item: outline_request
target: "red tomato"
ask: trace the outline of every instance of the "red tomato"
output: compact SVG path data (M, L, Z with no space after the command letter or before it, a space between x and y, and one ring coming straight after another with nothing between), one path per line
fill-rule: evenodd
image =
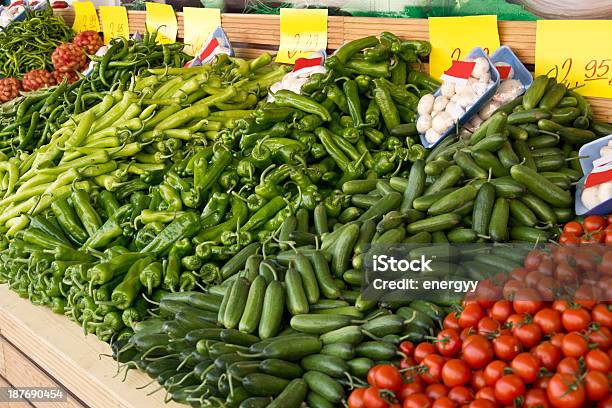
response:
M533 385L533 388L538 388L544 390L545 392L547 388L551 378L552 374L544 376L540 377L539 377Z
M612 361L608 354L599 349L593 349L586 354L585 360L586 366L588 370L595 370L605 372L609 372L612 368Z
M475 397L477 399L483 399L488 400L494 403L498 403L495 397L495 392L493 387L489 386L481 388L476 394Z
M576 282L577 278L576 270L570 263L570 261L562 260L556 265L554 276L557 281L562 284L571 284Z
M580 242L580 238L576 235L565 232L564 232L560 235L559 239L559 243L565 245L578 245Z
M535 288L540 280L546 277L539 271L532 271L527 274L524 280L525 285L530 288Z
M520 341L513 336L509 335L502 335L493 340L493 346L496 356L500 359L506 361L510 361L516 357L520 352Z
M578 236L582 235L584 231L583 227L579 222L573 221L569 221L571 222L566 223L563 228L563 232Z
M515 280L509 280L504 284L503 291L503 295L504 299L508 299L509 300L514 298L517 292L525 287L525 285L523 282Z
M506 299L498 301L493 305L489 311L489 317L501 323L504 323L510 315L514 314L514 310L512 307L512 303Z
M416 362L413 357L405 357L400 360L400 368L401 370L405 370L413 367L417 365Z
M541 251L537 250L533 250L529 252L524 261L524 266L527 271L533 271L537 269L541 262L543 258L543 254Z
M607 398L610 393L610 385L608 377L603 372L594 370L587 373L584 381L585 383L586 394L589 400L594 401L601 401Z
M374 383L373 385L379 388L389 390L394 392L399 391L403 381L401 374L398 369L394 366L390 365L379 365L376 370L374 374Z
M583 307L588 309L592 309L598 302L602 298L597 287L587 283L583 283L574 293L574 302L579 305Z
M400 351L407 356L412 356L414 352L415 348L415 346L412 342L408 341L402 341L399 346Z
M376 386L376 373L379 368L382 367L382 364L381 364L373 366L368 372L367 377L368 384L371 386Z
M444 358L440 355L436 354L431 354L425 357L421 363L424 371L421 377L427 384L431 384L435 383L440 382L441 378L442 368L446 362Z
M584 235L580 238L580 243L583 244L597 244L604 243L605 241L606 236L606 232L602 231L594 231Z
M441 384L431 384L425 389L425 393L427 397L434 401L438 399L447 395L449 390L445 385Z
M536 286L536 289L540 296L540 300L549 302L553 300L559 292L562 286L556 279L550 276L546 276L539 280Z
M590 343L597 344L598 347L603 350L609 350L612 344L612 336L609 329L606 327L600 327L588 331L588 338Z
M534 317L534 323L540 327L542 334L547 335L555 333L561 331L562 327L561 318L561 313L551 308L544 308L537 312Z
M478 322L477 329L478 334L482 335L486 337L489 337L497 333L500 327L500 323L497 321L489 317L484 317Z
M513 373L520 377L523 382L527 384L534 382L537 378L540 367L539 361L536 357L529 353L521 353L512 360L511 366Z
M582 331L586 329L591 321L591 317L589 313L586 309L581 307L577 308L572 308L565 310L562 314L562 322L563 326L568 332L573 331Z
M605 229L607 225L606 220L601 216L596 215L586 216L583 222L584 228L586 232L596 231Z
M365 395L366 388L355 388L351 393L348 399L348 407L351 408L367 408L364 401L364 393Z
M414 356L415 359L417 363L421 363L423 359L429 355L432 354L436 353L436 347L431 343L424 342L419 344L415 347Z
M399 392L397 394L398 400L402 401L409 396L413 394L421 393L425 392L424 391L423 385L419 382L411 382L402 385Z
M457 404L449 398L445 396L442 396L434 401L432 408L456 408Z
M527 391L524 399L523 408L547 408L551 407L550 403L548 400L547 394L545 390L537 388L534 388Z
M586 354L589 350L587 341L584 336L576 332L571 332L564 337L561 344L561 349L564 356L569 357L573 357L577 358L582 356Z
M523 396L525 392L525 386L521 379L517 375L511 374L503 377L497 381L494 388L495 392L495 396L498 401L503 404L508 405L512 405L516 399Z
M557 373L568 374L574 376L580 376L581 372L580 371L580 367L577 359L572 357L566 357L559 362L556 369Z
M446 329L453 329L459 331L461 330L461 326L459 324L457 314L453 312L447 314L443 322L443 327Z
M542 331L539 325L532 323L524 324L516 328L516 329L513 333L516 338L520 341L524 348L529 349L537 345L540 341L542 337Z
M565 334L563 333L556 333L558 334L554 334L550 339L550 342L556 347L560 350L561 348L562 341L565 336Z
M468 407L469 408L496 408L496 404L493 402L489 400L485 399L477 399L473 401L472 401Z
M568 301L564 300L557 300L553 302L552 307L553 309L558 311L561 313L562 313L567 309L571 306L570 305Z
M512 332L518 327L520 327L523 323L524 325L524 316L520 314L514 314L509 317L508 318L505 324L506 327L510 328Z
M573 376L569 374L556 373L551 379L547 389L547 395L551 403L554 407L573 408L577 408L582 407L585 402L585 391L583 385Z
M551 342L546 341L541 343L535 347L532 351L533 355L537 358L541 365L549 371L552 372L555 370L558 364L561 359L561 352L557 347L553 346Z
M609 396L608 398L600 402L597 406L599 408L612 408L612 396Z
M599 324L608 328L612 328L612 312L611 305L601 304L597 304L593 309L591 313L593 321Z
M493 387L499 378L500 379L504 374L504 370L508 367L506 363L500 360L494 360L486 366L483 372L483 375L487 386Z
M446 357L451 357L457 354L461 350L461 346L462 342L460 338L459 334L456 330L452 329L446 329L438 332L437 340L435 344L437 349L440 354Z
M456 359L451 359L444 364L441 375L443 381L446 386L452 388L457 386L461 386L466 384L470 381L471 377L471 370L469 366L462 360Z
M527 313L533 315L543 307L543 303L540 295L536 289L530 288L525 288L516 292L515 297L513 301L513 306L517 314L522 314Z
M465 306L465 308L461 312L458 319L460 327L463 328L476 327L478 323L485 315L483 308L477 303L472 303Z
M462 356L464 361L469 364L469 366L475 369L480 369L487 365L492 360L494 355L493 348L488 340L482 336L475 336L469 336L463 344L462 351Z
M484 375L482 370L477 370L472 373L472 378L470 384L473 390L477 391L478 390L486 386L486 382L484 378Z
M473 400L473 396L472 392L469 388L462 386L458 386L451 389L448 394L448 397L452 400L462 405Z
M528 273L529 273L526 269L521 267L517 267L512 270L509 276L509 279L520 281L523 281ZM501 283L505 280L500 280Z
M538 267L537 271L541 273L542 275L547 276L553 276L553 274L555 267L555 263L553 259L549 256L542 258L542 261Z
M404 399L403 403L402 408L428 408L432 406L431 400L424 394L419 393L411 395L405 399Z
M371 387L366 389L363 396L363 401L366 408L388 408L390 403L386 400L381 396L381 389L377 387Z

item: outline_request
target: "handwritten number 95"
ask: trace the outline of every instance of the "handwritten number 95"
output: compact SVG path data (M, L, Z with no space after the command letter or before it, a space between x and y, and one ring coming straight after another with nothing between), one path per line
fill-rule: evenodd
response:
M584 81L587 82L601 80L609 80L608 84L612 86L612 77L607 78L611 71L611 65L612 59L605 59L601 60L593 59L587 62L584 67ZM574 66L574 62L572 58L567 58L560 67L556 66L560 70L559 76L562 78L560 82L566 83Z

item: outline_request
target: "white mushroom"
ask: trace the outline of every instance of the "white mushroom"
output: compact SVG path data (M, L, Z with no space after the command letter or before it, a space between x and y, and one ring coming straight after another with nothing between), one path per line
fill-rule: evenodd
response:
M487 59L483 57L479 57L474 60L475 64L472 74L475 78L482 78L484 75L489 73L489 67L490 69L489 63Z
M454 121L458 121L465 113L465 110L460 106L453 102L449 102L446 107L445 112L447 112L451 116Z
M599 204L598 191L598 186L592 186L594 187L585 188L582 194L581 199L583 204L587 209L591 209L595 207Z
M455 94L450 98L450 102L455 102L455 103L459 100L460 96L459 94Z
M455 87L455 83L451 81L447 81L443 82L440 89L442 95L448 98L450 98L456 94Z
M475 84L474 84L472 88L476 96L480 97L486 93L490 86L488 82L479 82Z
M435 98L432 94L425 94L419 101L417 108L417 112L421 115L430 115L433 109Z
M418 119L417 118L416 127L418 132L422 134L427 132L432 126L432 117L428 115L420 115Z
M489 72L487 72L481 76L478 80L478 81L482 83L486 83L488 84L491 80L491 76Z
M449 101L448 97L443 96L439 96L435 98L435 101L433 107L433 112L439 112L444 110Z
M609 181L604 183L597 186L598 188L599 186L597 195L599 202L598 204L606 201L612 198L612 181Z
M436 131L437 133L442 134L452 127L454 123L453 119L449 113L445 112L441 112L433 118L432 123L432 129Z
M477 117L478 115L482 121L486 120L490 118L491 116L501 105L498 101L490 100L484 104L480 111L479 111Z
M510 80L503 81L498 88L493 98L503 104L515 99L519 96L524 92L524 87L520 81L512 79L508 79Z
M603 147L600 150L600 156L603 157L608 156L612 156L612 147L608 145Z
M433 129L428 129L425 135L426 140L430 143L435 143L441 138L441 134L440 134Z

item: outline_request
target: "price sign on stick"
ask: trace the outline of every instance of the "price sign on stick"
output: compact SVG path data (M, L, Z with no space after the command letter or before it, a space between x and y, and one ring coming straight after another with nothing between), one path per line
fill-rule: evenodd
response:
M157 43L166 44L175 43L178 31L178 25L174 11L170 5L150 2L146 2L146 27L149 32L154 33L157 29Z
M127 12L124 6L100 6L99 8L103 29L104 43L108 45L111 39L120 37L129 38L129 26Z
M92 30L99 33L100 29L99 19L94 5L90 0L85 2L74 2L73 6L75 13L75 17L73 25L73 30L78 33L84 31Z
M184 33L185 52L193 56L203 45L215 28L221 26L221 22L220 9L208 8L203 8L183 7L184 29Z
M280 44L278 53L276 58L276 62L293 64L297 59L308 57L311 53L327 48L327 9L281 9L280 16Z
M556 76L558 81L564 83L570 88L580 86L577 91L586 96L612 98L612 33L612 20L562 20L540 20L537 22L535 72L536 75L548 74L552 76Z
M497 25L497 17L493 15L486 16L450 17L435 17L429 18L429 34L432 50L430 57L430 75L438 79L451 65L453 60L464 60L472 49L478 46L482 47L487 54L491 55L500 45L499 35Z

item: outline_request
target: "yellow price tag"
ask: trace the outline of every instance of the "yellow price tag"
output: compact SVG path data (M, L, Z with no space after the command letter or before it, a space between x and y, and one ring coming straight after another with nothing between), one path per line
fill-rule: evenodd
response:
M500 45L499 35L497 25L497 18L494 14L485 16L451 17L435 17L429 18L429 36L432 47L430 58L430 75L438 79L451 65L453 60L464 60L469 52L475 47L480 46L490 56Z
M99 19L95 7L93 3L89 1L83 2L74 2L73 6L75 13L75 17L73 25L73 30L77 33L90 30L92 31L99 32L100 28Z
M109 44L111 39L120 37L129 38L129 26L127 12L124 6L100 6L99 8L103 29L104 44Z
M153 33L158 29L157 38L157 43L166 44L175 43L178 31L178 25L175 13L170 5L150 2L146 2L146 27L149 32Z
M184 29L184 34L185 52L193 56L203 45L210 35L217 27L221 26L221 16L220 9L208 8L203 8L183 7Z
M564 83L569 87L582 86L576 90L586 96L612 98L612 41L612 20L537 20L535 74L540 75L550 73L551 76L557 75L557 80Z
M307 57L312 53L327 48L327 19L328 13L327 9L287 9L283 8L280 12L280 44L278 53L276 58L276 62L293 64L297 59Z

